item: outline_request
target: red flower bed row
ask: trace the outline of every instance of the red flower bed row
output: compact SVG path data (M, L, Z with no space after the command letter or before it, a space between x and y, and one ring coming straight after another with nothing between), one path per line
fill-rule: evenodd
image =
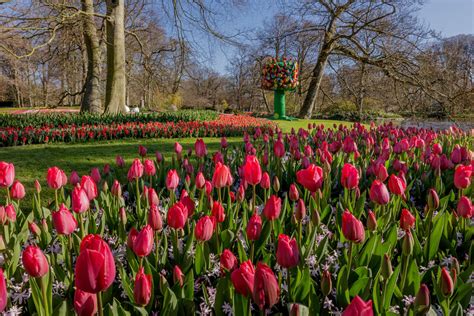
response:
M56 142L80 142L100 140L109 140L127 138L165 138L188 137L211 137L234 136L243 135L245 132L252 133L258 128L266 129L274 127L270 121L264 119L251 117L246 115L231 115L221 114L218 119L214 121L170 122L165 123L157 122L149 122L145 123L135 122L130 122L123 124L110 124L86 125L78 126L68 125L58 128L42 127L8 128L0 129L0 146L5 147L32 144L40 144Z

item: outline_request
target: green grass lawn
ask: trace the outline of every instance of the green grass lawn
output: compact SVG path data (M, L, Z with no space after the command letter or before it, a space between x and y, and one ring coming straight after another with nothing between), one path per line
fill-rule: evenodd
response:
M33 183L37 178L45 188L46 186L45 178L48 167L57 166L65 171L69 177L71 171L76 170L80 175L88 174L93 167L102 168L106 163L115 164L115 157L120 154L129 164L133 158L138 157L138 146L143 145L148 148L149 156L153 158L156 151L160 151L169 160L174 150L174 144L177 140L182 144L184 150L194 146L195 138L185 138L181 139L136 139L109 141L100 141L92 143L75 143L40 145L34 145L0 148L0 161L7 161L15 164L16 176L25 186L27 193L26 201L22 204L31 205L31 199L34 188ZM293 128L297 129L301 127L306 128L309 122L322 123L331 128L334 123L339 125L340 121L303 120L277 122L284 132L288 132ZM220 138L206 138L205 141L210 152L216 151L220 145ZM237 144L241 141L241 137L228 138L229 144ZM0 200L0 204L4 203L2 194ZM342 122L346 125L351 123Z

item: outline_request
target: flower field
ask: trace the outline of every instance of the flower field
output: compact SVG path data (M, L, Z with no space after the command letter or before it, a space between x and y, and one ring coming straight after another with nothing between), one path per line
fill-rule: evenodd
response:
M237 115L219 114L209 111L201 111L201 114L193 114L186 111L182 111L178 114L138 115L122 115L109 116L87 115L76 116L59 114L53 115L34 116L8 115L0 116L0 147L34 144L43 144L61 142L85 142L101 140L108 140L138 138L164 138L242 136L245 132L253 134L256 128L264 129L273 128L274 124L267 120L246 115Z
M0 212L0 310L11 314L70 315L75 311L79 315L250 315L254 314L333 315L459 315L472 314L473 234L473 136L455 128L439 132L421 129L401 129L391 125L324 128L314 125L286 134L269 126L248 128L248 118L234 128L244 134L241 146L230 146L223 136L220 151L209 153L204 139L198 138L192 148L184 148L176 142L172 158L140 146L134 161L126 161L120 156L105 166L96 166L86 176L52 166L45 173L47 188L36 181L33 208L22 204L26 189L15 175L15 165L0 161L0 186L2 194ZM197 137L233 133L225 127L228 119L235 125L235 118L221 116L217 122L151 123L129 129L171 137L182 135ZM46 192L54 192L53 199L44 198Z

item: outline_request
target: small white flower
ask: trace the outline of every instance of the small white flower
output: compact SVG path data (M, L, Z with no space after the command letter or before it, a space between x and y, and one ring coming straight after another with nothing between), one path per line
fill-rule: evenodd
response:
M224 304L222 306L222 310L226 316L233 316L233 311L232 307L228 302L224 302Z
M407 307L413 304L415 300L415 297L410 295L405 295L402 300L403 304L404 302L405 307Z

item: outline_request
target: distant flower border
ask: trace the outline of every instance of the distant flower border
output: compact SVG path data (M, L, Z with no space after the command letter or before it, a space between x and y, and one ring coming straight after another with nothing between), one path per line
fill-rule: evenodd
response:
M68 125L56 128L42 127L31 127L19 128L9 127L0 129L0 146L4 147L34 144L42 144L62 142L68 143L73 142L82 142L102 140L109 140L129 138L169 138L192 137L208 137L241 136L246 132L253 133L258 128L265 130L274 128L275 124L265 119L252 117L247 115L242 115L220 114L217 119L212 121L168 122L164 123L160 122L149 122L145 123L137 122L130 122L119 124L105 124L74 126Z

